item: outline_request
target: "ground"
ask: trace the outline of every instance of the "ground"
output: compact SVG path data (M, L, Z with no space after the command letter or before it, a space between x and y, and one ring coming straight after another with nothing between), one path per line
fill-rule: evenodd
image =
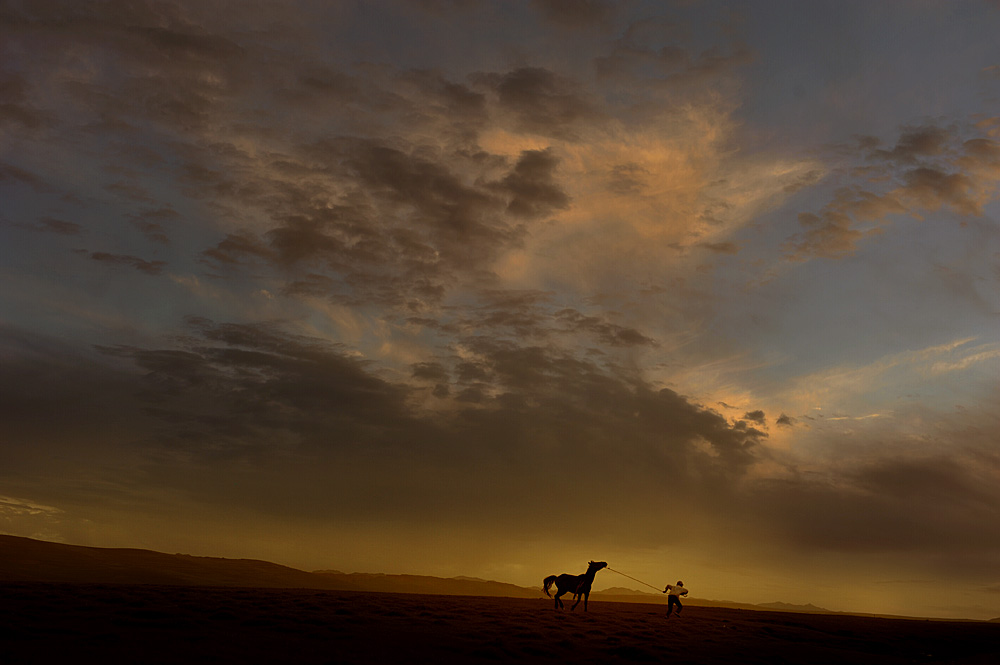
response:
M12 583L0 585L0 638L7 663L96 662L119 663L262 663L521 662L672 662L690 664L748 663L866 664L943 663L987 665L1000 662L1000 623L951 622L737 610L688 606L681 617L665 618L664 606L591 601L589 612L552 609L552 600L348 592L295 589L212 588L135 585L73 585Z

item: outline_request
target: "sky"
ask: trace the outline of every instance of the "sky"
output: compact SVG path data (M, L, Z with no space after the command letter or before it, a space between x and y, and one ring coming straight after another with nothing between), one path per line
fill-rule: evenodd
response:
M596 560L657 587L683 579L695 598L811 603L835 610L981 619L1000 617L1000 48L1000 3L985 1L639 2L568 1L256 2L0 1L0 532L68 543L266 560L305 569L479 577L528 586ZM603 570L594 589L637 584Z

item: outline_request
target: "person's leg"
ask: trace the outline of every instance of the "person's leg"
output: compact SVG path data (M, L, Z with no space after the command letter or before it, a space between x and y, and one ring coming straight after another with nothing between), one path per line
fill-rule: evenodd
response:
M683 606L680 600L680 596L675 596L677 606L677 610L676 611L678 615L680 614L683 608Z

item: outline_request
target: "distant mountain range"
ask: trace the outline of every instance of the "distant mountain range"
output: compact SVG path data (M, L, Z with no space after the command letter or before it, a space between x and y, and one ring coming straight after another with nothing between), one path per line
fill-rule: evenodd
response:
M345 573L334 570L304 571L260 560L207 557L163 553L141 549L99 548L62 544L0 534L0 582L96 583L275 588L305 588L348 591L529 598L544 598L541 587L528 587L464 576L449 578L427 576L360 573ZM755 605L692 598L684 602L689 605L792 612L827 613L824 609L811 605L792 605L785 603ZM591 600L664 604L664 596L618 586L591 593Z

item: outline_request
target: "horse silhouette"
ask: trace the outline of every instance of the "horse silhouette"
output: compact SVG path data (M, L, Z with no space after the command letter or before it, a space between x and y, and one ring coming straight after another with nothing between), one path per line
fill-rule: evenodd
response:
M564 607L560 596L571 592L576 602L571 607L571 612L578 605L582 596L584 603L584 610L587 611L587 603L596 572L601 569L607 567L608 563L590 561L586 573L579 575L562 574L558 576L552 575L543 579L543 590L546 595L551 597L549 590L554 582L558 591L554 595L555 609L559 609Z

